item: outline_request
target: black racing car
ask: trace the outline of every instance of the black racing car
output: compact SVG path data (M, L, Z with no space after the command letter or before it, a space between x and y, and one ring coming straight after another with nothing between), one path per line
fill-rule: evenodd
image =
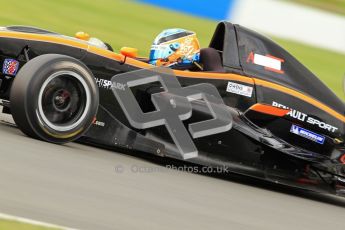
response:
M153 67L144 59L136 58L94 46L88 42L35 28L14 26L0 28L0 61L2 68L0 79L0 94L4 113L11 113L18 127L28 136L54 143L64 143L76 140L109 148L124 148L177 159L215 168L221 168L246 175L292 186L341 195L345 195L345 107L343 102L314 75L291 55L275 43L259 34L243 27L220 21L208 48L201 49L201 63L203 71L185 71Z

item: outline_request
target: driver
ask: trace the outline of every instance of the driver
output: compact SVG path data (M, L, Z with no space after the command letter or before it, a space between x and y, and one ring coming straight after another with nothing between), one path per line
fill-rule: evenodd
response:
M186 29L168 29L161 32L155 39L151 48L149 60L149 63L153 65L160 66L170 67L174 69L190 69L196 66L201 69L202 69L199 63L200 61L200 46L195 32L184 30Z

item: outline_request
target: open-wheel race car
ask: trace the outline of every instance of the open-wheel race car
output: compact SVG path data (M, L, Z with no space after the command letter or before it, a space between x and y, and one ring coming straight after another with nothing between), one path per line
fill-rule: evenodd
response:
M179 70L152 66L146 59L133 57L130 52L115 53L110 50L110 46L98 47L87 41L31 27L16 26L2 27L0 31L0 61L2 65L0 80L0 95L3 112L11 114L16 124L22 132L31 137L53 143L61 144L77 140L81 142L108 148L124 148L216 168L221 168L245 175L287 185L334 194L345 195L345 108L344 103L313 74L284 49L265 37L244 27L220 21L208 48L200 49L201 70Z

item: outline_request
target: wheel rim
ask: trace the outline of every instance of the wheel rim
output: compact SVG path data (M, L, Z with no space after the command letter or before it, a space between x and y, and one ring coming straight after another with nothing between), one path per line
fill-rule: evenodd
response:
M40 89L38 101L38 113L41 123L56 131L63 132L73 130L81 124L87 115L91 104L90 94L91 95L90 89L83 77L77 73L70 71L60 71L49 76Z

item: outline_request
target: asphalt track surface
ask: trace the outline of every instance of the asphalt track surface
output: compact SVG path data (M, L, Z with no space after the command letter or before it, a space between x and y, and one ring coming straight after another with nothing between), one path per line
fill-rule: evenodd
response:
M0 132L0 212L74 228L99 230L106 229L160 229L234 229L238 230L251 229L269 230L284 229L322 229L343 230L345 217L345 199L321 195L277 186L238 176L215 177L164 168L159 162L73 143L62 146L46 143L28 138L17 129L1 122Z

